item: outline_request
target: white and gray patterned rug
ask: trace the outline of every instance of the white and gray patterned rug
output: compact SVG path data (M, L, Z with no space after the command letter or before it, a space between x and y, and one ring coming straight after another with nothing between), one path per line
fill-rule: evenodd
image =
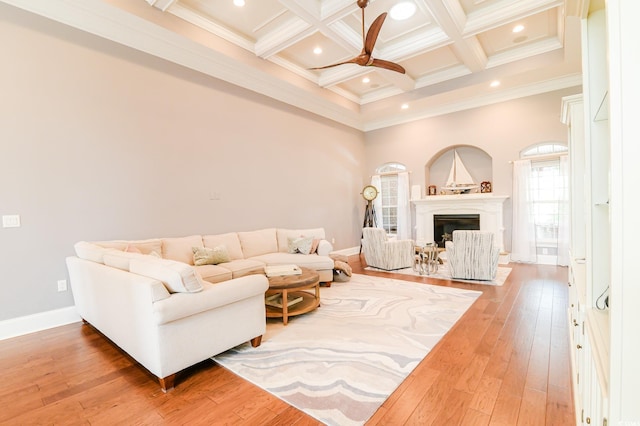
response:
M373 267L367 267L364 269L371 271L393 273L416 276L421 276L426 278L430 278L448 280L465 283L491 285L498 286L502 286L511 272L512 268L508 267L498 267L496 277L494 280L479 280L455 279L451 278L446 262L444 265L439 265L438 271L429 275L421 275L419 274L411 268L406 268L397 270L389 271Z
M261 346L257 348L244 344L212 358L228 369L328 425L363 425L475 301L481 292L354 274L348 283L335 283L329 288L321 287L321 307L311 313L291 318L287 327L279 321L269 321Z

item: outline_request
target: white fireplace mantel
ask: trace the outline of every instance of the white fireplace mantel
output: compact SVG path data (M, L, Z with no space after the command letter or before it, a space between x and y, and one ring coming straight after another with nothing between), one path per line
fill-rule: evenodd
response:
M420 245L435 241L434 234L434 215L445 214L480 214L480 230L494 232L496 236L496 241L502 253L504 250L503 203L509 196L494 195L490 193L474 193L472 194L444 195L428 196L424 198L412 200L416 209L416 243Z

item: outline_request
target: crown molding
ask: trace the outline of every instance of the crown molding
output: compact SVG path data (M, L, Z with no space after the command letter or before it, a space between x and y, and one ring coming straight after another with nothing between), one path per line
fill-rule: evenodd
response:
M364 132L371 131L424 119L480 107L530 96L582 85L582 74L567 76L556 79L535 83L529 85L488 94L431 108L427 108L407 114L390 116L384 119L367 121L364 125Z

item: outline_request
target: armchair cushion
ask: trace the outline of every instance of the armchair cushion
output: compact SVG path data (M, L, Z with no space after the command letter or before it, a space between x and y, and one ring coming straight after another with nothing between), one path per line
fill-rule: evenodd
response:
M401 269L413 266L414 256L414 245L413 240L388 240L385 230L380 228L372 228L368 227L363 229L362 250L364 254L367 265L381 269L388 270Z
M491 280L495 279L497 272L499 256L499 250L494 243L494 236L493 232L477 231L458 230L452 232L452 240L445 243L447 254L447 261L452 278L482 280Z

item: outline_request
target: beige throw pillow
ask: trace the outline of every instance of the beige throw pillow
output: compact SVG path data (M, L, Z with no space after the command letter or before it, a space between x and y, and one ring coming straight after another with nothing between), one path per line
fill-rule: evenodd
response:
M195 266L210 265L216 265L220 263L230 262L230 257L228 252L225 246L221 245L213 248L203 247L193 247L193 261Z
M288 252L294 254L292 253L310 254L312 249L313 241L313 237L304 237L294 238L288 237Z

